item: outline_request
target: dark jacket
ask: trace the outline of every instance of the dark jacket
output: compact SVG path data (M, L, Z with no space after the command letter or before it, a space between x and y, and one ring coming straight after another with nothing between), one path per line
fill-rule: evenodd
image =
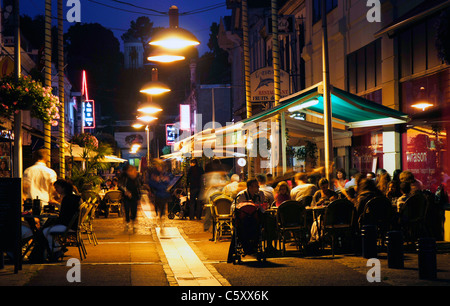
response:
M150 173L150 178L149 176L148 184L154 194L156 198L163 199L169 198L171 196L169 192L167 190L170 183L170 176L168 181L163 180L162 181L161 176L168 176L168 175L154 171Z
M61 208L59 216L58 223L63 225L68 226L74 215L78 212L80 205L81 201L81 197L77 195L71 194L64 196L64 197L61 202ZM71 229L76 230L76 229L78 225L77 219L73 224Z
M191 189L200 188L201 188L202 182L202 177L204 173L203 169L199 166L198 165L196 166L190 167L187 174L187 184Z

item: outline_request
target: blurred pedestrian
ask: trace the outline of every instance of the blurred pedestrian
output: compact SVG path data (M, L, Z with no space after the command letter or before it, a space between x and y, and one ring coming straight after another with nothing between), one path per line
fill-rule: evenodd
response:
M164 165L161 160L154 159L154 168L150 172L150 176L148 182L149 186L152 190L154 198L154 203L157 216L160 219L158 220L161 230L164 226L164 218L167 205L172 195L167 190L169 186L171 178L164 168Z
M133 166L128 164L124 167L122 176L119 182L119 190L123 191L123 195L125 218L125 223L124 230L128 232L130 220L131 222L133 231L135 231L135 225L137 214L137 210L138 204L140 200L141 184L139 179L137 169Z
M201 215L200 205L201 206L200 200L200 196L202 185L202 179L204 172L203 168L198 165L198 161L195 159L190 159L190 167L187 174L187 187L189 190L189 196L190 200L189 207L189 216L192 221L196 215L200 220L198 211L200 211L200 217Z

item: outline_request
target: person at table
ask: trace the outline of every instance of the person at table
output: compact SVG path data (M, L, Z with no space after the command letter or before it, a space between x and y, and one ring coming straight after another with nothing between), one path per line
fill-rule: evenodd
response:
M350 187L355 186L357 185L356 178L359 173L360 175L360 172L356 169L352 168L354 169L350 169L350 181L347 182L344 186L344 187L347 191Z
M258 174L256 177L257 180L259 184L259 188L264 194L266 202L270 205L274 202L274 193L273 195L274 190L272 187L267 185L267 176L264 174Z
M341 168L336 171L336 178L334 181L334 191L339 192L340 192L340 190L345 188L345 184L349 181L346 177L346 173L345 170Z
M400 189L400 184L397 180L393 180L388 183L388 187L386 193L386 197L390 200L393 205L396 205L397 199L402 195Z
M421 191L423 187L423 186L422 182L416 179L412 173L412 172L405 170L406 171L402 171L399 176L400 183L405 182L406 182L410 183L411 187L411 194L414 194Z
M411 196L411 184L408 182L401 182L399 188L402 195L398 198L396 202L397 210L399 212L401 212L404 207L406 202Z
M23 178L23 187L24 199L40 199L41 209L50 202L53 202L53 199L55 192L53 184L57 179L56 171L46 166L50 159L49 153L44 149L39 149L34 154L35 164L24 171Z
M119 178L115 177L112 179L112 183L109 190L119 190L119 184L118 179Z
M74 215L78 212L81 202L81 196L73 194L73 185L67 181L63 179L58 179L54 184L55 189L62 199L60 205L60 211L58 219L54 221L52 226L47 227L43 229L43 233L49 244L50 250L54 251L53 252L52 256L58 257L62 250L56 241L54 243L56 247L52 249L53 243L52 232L62 232L66 230L70 223ZM75 221L72 225L72 230L76 230L79 222Z
M329 188L329 181L325 178L323 178L319 180L319 190L314 194L312 204L313 207L328 205L331 202L337 199L338 197L337 193Z
M274 202L276 207L279 207L281 203L282 203L286 201L291 200L290 191L290 189L288 184L286 181L282 181L278 183L274 191L274 198L275 202Z
M376 186L374 180L366 177L360 180L357 186L357 195L356 200L352 203L354 203L356 212L355 217L355 222L357 219L359 224L360 216L363 214L366 204L372 199L379 196L385 196L381 192Z
M222 191L224 194L234 199L236 196L238 192L239 182L240 179L238 174L233 174L230 179L230 182L226 185L224 187Z
M263 192L259 189L259 184L257 180L255 179L249 179L246 184L247 188L244 190L238 193L235 200L235 205L237 206L241 203L247 202L251 202L258 205L262 205L265 201L265 197Z
M308 182L308 177L306 173L297 173L294 177L294 178L296 185L291 191L291 199L296 200L294 201L299 201L304 197L309 196L313 196L318 189L316 185L309 183Z

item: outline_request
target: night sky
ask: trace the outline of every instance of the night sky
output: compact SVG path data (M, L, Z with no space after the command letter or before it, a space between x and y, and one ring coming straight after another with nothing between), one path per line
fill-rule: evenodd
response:
M106 28L110 29L122 45L121 35L129 28L131 20L135 20L140 16L146 16L154 23L154 27L168 27L169 23L168 15L163 15L158 12L167 13L172 4L178 7L180 15L179 22L181 27L190 31L200 40L201 44L198 48L200 56L208 50L207 43L209 38L210 28L213 21L219 23L221 17L231 14L231 10L226 9L225 0L173 0L169 1L129 0L80 0L81 4L81 23L98 23ZM44 0L20 0L20 14L32 17L39 14L44 15L45 9L45 4ZM57 0L52 0L52 16L57 16ZM71 8L66 6L69 0L63 0L65 19L67 11ZM65 32L70 27L71 23L65 22L64 27ZM199 10L195 13L183 16L181 14L195 10ZM53 19L53 24L56 25L57 21ZM133 4L128 5L124 3Z

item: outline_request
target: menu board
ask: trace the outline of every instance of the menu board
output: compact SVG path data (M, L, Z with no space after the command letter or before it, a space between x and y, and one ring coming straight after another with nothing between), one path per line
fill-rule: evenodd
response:
M14 256L15 274L20 266L21 254L20 255L21 226L21 178L0 178L0 251L3 255L3 252L8 251L13 252Z

